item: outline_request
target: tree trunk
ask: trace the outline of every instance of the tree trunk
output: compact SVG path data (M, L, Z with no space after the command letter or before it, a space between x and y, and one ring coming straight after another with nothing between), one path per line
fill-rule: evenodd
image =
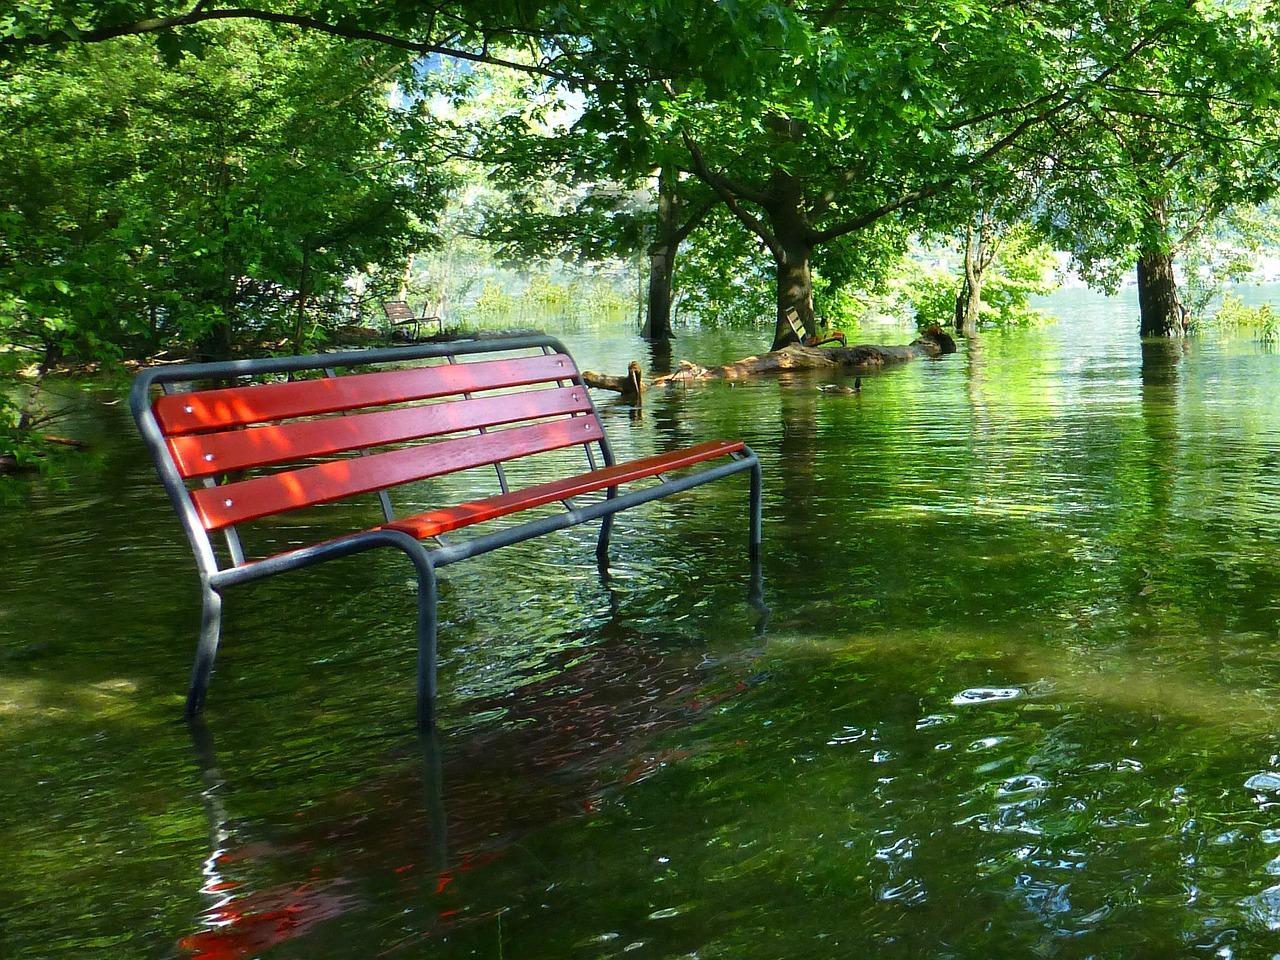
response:
M199 352L199 359L220 361L230 359L232 355L234 337L232 317L233 304L231 296L223 296L222 301L222 318L215 323L203 339L203 344Z
M400 281L397 292L397 299L401 301L407 302L409 294L409 289L413 274L414 259L411 253L406 262L400 278Z
M306 307L309 294L309 282L310 250L309 246L304 246L302 254L299 288L293 340L293 351L296 356L303 352L305 333Z
M648 289L647 313L642 332L642 338L653 340L670 340L673 336L671 321L672 285L676 248L674 243L655 243L649 250L650 267Z
M638 258L636 262L637 269L636 306L636 326L643 326L644 294L645 281L643 260Z
M650 261L647 312L641 336L646 339L657 340L671 339L673 335L671 323L672 280L680 226L676 171L665 166L659 170L656 229L654 239L648 251Z
M587 370L582 371L581 375L584 383L591 387L618 392L634 403L639 404L646 388L643 379L642 369L637 361L631 361L626 376L614 376Z
M957 298L955 323L956 331L966 338L977 335L980 314L982 305L981 298L983 268L982 263L983 246L982 233L974 230L972 223L967 228L964 261L965 276Z
M18 422L16 426L18 432L23 433L31 430L44 419L40 414L41 405L40 400L44 381L57 363L62 359L63 351L60 345L51 340L44 342L44 354L36 369L36 376L29 392L21 407Z
M1186 311L1179 297L1173 266L1172 254L1157 251L1145 253L1137 262L1137 280L1140 310L1140 333L1142 337L1159 336L1175 336L1184 332Z
M209 331L205 339L204 351L208 359L221 361L231 359L234 340L233 319L238 299L238 277L241 272L234 267L232 252L230 200L230 160L225 126L219 124L220 157L218 172L217 193L220 210L220 246L221 276L217 299L222 312L220 318Z
M771 350L778 350L785 346L799 341L789 318L793 313L798 325L809 335L816 334L816 322L814 309L811 264L811 247L805 243L796 241L782 244L782 256L776 258L777 316L774 341Z

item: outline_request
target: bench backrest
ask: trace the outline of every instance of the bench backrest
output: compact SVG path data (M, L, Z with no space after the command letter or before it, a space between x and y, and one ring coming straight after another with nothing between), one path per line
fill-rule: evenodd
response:
M130 403L166 484L194 539L252 520L433 477L583 444L593 465L592 445L597 445L606 464L613 462L602 426L572 358L556 340L533 337L217 364L194 364L148 369L136 381ZM322 372L322 377L167 393L173 384L304 371ZM338 369L430 358L444 360L438 364L338 374ZM243 479L241 472L264 467L273 471ZM518 351L527 355L483 358L484 354ZM159 383L167 392L152 401L152 385Z
M382 302L382 308L388 320L393 323L402 323L412 321L416 319L415 315L407 302L403 301Z

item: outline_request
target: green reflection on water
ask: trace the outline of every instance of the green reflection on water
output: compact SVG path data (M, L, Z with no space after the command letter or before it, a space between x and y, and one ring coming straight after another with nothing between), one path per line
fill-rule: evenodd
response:
M190 557L121 410L86 392L77 401L82 428L104 438L95 464L61 482L38 479L0 511L0 806L0 945L4 956L809 957L868 950L887 957L1269 955L1280 948L1280 772L1276 717L1280 430L1277 358L1244 341L1138 344L1121 306L1063 295L1055 327L984 338L958 356L869 377L860 396L825 395L807 378L656 393L640 415L614 402L602 409L620 456L639 456L718 436L744 436L765 461L768 627L758 636L745 596L745 483L724 483L623 516L616 525L613 580L598 581L589 529L572 531L451 568L442 592L443 734L437 755L412 736L413 598L410 570L391 556L339 562L232 594L206 736L194 741L176 720L198 611ZM294 516L258 534L266 550L370 521L357 507ZM632 337L571 335L583 366L616 371L644 350ZM674 358L726 359L756 345L712 333L678 339ZM480 490L480 478L408 493L406 506Z

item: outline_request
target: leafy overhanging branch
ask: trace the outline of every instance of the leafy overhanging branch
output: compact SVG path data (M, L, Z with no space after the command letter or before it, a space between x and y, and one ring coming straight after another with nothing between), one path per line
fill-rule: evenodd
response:
M487 40L479 51L397 35L349 23L333 22L318 17L247 7L219 8L208 9L203 1L186 12L169 16L145 18L112 25L81 30L71 26L42 33L0 37L0 49L56 45L67 42L96 43L127 36L142 35L169 31L192 25L227 20L251 20L297 27L346 39L368 41L423 55L433 55L493 65L578 86L594 83L593 79L555 69L545 64L520 62L489 54Z

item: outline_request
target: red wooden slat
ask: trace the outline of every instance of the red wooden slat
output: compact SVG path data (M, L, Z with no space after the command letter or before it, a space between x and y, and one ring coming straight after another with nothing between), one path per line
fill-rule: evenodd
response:
M169 441L178 469L184 477L201 477L256 466L276 464L461 431L590 410L590 404L585 387L565 387L429 404L346 416L291 422L221 432L175 436Z
M192 501L206 529L212 530L282 512L531 454L601 440L604 434L597 417L587 416L534 424L485 434L444 440L362 457L353 457L267 476L192 491Z
M570 356L555 354L346 375L334 378L257 385L166 395L157 399L153 409L162 430L169 435L226 428L372 406L385 405L486 390L573 378L578 373Z
M387 524L384 528L405 531L419 539L425 539L467 526L579 495L649 477L740 451L745 445L740 441L711 441L682 450L629 462L567 478L484 499L420 514Z

